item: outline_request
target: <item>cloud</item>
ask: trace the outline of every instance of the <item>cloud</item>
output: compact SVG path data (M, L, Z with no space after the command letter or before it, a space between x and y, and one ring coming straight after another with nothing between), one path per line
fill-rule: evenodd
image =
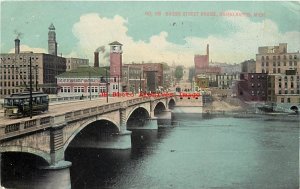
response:
M168 32L162 31L152 36L146 41L134 41L132 37L127 34L128 29L127 26L129 20L117 15L112 18L101 17L98 13L89 13L81 16L79 21L73 25L73 33L78 40L77 45L70 54L80 57L88 57L92 62L95 49L102 45L106 46L106 51L109 50L108 44L114 41L118 41L123 44L123 62L166 62L170 64L175 63L190 66L194 65L194 54L206 54L206 44L210 44L210 59L217 62L238 63L248 59L254 58L259 46L273 46L282 43L288 43L289 52L299 50L300 38L300 31L280 32L276 23L269 19L265 19L259 22L251 21L249 17L229 16L220 18L228 27L229 31L235 30L225 36L216 36L210 35L206 38L202 38L194 36L189 36L185 38L185 44L181 45L173 43L167 40ZM105 59L105 54L100 55L100 65L107 64L110 59Z
M36 48L30 47L27 45L20 45L20 51L22 52L26 51L26 52L41 53L47 53L47 51L45 49L41 48ZM13 53L15 52L15 48L12 49L11 50L10 48L9 53Z

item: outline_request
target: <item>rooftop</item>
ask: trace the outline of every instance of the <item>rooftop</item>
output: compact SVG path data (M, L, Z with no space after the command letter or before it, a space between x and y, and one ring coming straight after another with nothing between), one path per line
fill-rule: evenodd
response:
M106 69L109 76L109 67L95 67L85 66L81 66L76 69L65 72L55 77L60 78L71 78L88 77L97 77L106 76Z

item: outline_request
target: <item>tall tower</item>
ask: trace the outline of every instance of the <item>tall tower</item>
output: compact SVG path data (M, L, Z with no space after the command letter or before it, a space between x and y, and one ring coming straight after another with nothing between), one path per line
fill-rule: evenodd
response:
M15 54L19 54L20 52L20 41L17 37L15 40Z
M56 37L55 28L52 22L51 24L48 29L49 29L48 36L48 53L53 55L57 56L57 46Z
M209 63L209 44L207 44L207 51L206 49L207 53L207 57Z
M110 46L110 77L122 78L122 44L116 41L109 44Z

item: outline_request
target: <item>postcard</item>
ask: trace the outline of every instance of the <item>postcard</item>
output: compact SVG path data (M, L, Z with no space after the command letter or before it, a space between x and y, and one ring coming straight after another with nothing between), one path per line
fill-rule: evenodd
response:
M300 57L300 1L80 1L15 1L1 0L0 91L0 188L81 189L183 189L210 189L214 188L231 189L299 189Z

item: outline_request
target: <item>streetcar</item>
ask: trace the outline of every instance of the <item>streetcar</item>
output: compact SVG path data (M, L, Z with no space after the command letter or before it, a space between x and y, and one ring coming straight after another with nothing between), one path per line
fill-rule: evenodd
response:
M44 92L32 92L32 112L30 110L30 92L26 91L27 92L18 93L14 93L9 96L4 98L4 116L7 117L22 117L30 115L30 111L32 114L37 114L46 111L48 111L49 105L49 99L48 95L43 93Z

